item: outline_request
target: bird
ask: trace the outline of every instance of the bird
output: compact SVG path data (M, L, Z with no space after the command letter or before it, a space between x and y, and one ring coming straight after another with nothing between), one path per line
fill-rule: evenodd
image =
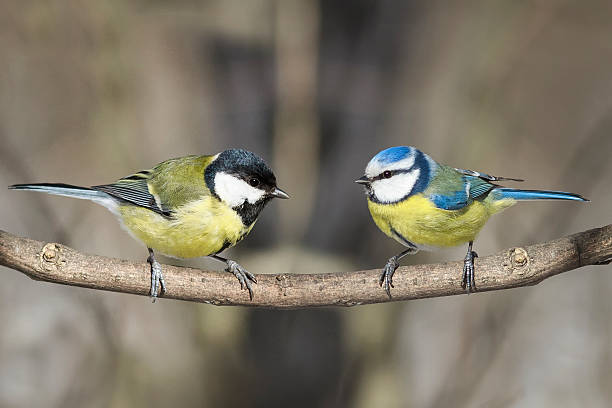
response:
M392 278L401 258L419 251L468 244L463 266L462 286L468 294L477 291L474 273L474 260L478 255L473 249L474 240L491 215L499 212L523 200L559 200L590 201L580 195L561 191L527 190L502 187L496 183L503 181L525 181L517 178L498 177L475 171L451 167L434 161L431 157L412 146L395 146L381 151L370 160L365 169L365 174L354 182L364 185L369 211L374 221L380 230L406 247L404 251L390 258L383 268L379 283L391 299Z
M255 276L235 261L218 256L222 251L237 244L250 232L263 208L273 198L288 199L289 195L277 187L275 175L262 158L247 150L232 148L213 155L193 155L166 160L151 169L137 172L110 184L82 187L59 183L15 184L8 189L35 191L56 195L89 200L102 205L112 212L132 237L146 245L149 255L147 259L151 270L151 284L150 295L153 301L166 290L161 264L155 259L155 251L176 258L191 258L207 256L226 263L226 270L235 276L243 289L247 288L251 301L254 297L251 282L257 283Z

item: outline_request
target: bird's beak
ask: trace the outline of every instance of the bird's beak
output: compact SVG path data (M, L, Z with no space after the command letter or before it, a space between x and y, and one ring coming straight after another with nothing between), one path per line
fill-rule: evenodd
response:
M364 175L360 178L356 180L355 179L355 183L367 185L368 184L370 184L370 181L368 177Z
M280 189L279 188L275 188L270 194L270 196L277 198L284 199L288 199L290 198L289 195Z

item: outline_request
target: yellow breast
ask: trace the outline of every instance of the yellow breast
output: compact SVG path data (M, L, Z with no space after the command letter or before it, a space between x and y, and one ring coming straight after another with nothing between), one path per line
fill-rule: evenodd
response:
M171 219L144 208L131 205L124 205L119 207L119 212L124 225L134 237L145 243L148 247L174 257L187 258L205 256L217 253L226 245L233 246L249 233L254 224L248 227L243 224L239 215L230 208L213 197L207 196L199 200L191 202L174 210Z
M445 210L437 208L431 201L421 195L417 194L396 204L381 204L368 200L369 210L376 224L384 233L402 243L402 238L418 245L443 247L454 246L474 240L476 236L491 215L514 204L514 200L488 201L475 201L461 210Z

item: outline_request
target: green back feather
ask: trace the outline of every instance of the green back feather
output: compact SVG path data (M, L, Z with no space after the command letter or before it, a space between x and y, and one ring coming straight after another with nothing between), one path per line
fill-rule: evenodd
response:
M204 177L204 172L206 168L212 161L214 156L189 156L176 159L170 159L159 164L153 169L148 181L149 191L159 197L160 202L163 206L173 209L212 193L206 185Z
M214 156L188 156L164 161L150 170L144 170L123 178L112 184L98 186L94 186L93 189L99 190L136 205L147 208L164 215L171 215L175 209L185 204L211 194L205 183L204 176L205 169L212 161Z
M427 188L423 193L427 197L439 208L449 210L457 210L465 207L470 204L473 200L483 199L496 186L483 178L462 173L451 167L443 165L438 165L434 172L432 180Z

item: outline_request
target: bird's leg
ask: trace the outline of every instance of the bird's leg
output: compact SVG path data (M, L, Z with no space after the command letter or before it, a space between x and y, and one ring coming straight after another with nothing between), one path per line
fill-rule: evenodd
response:
M390 290L393 286L392 279L394 274L396 270L399 266L399 260L405 256L411 254L418 252L417 246L412 246L405 250L399 254L392 257L388 260L383 269L383 272L379 280L379 285L384 288L389 298L392 298Z
M474 258L478 257L478 254L472 250L473 241L469 241L468 250L466 256L464 260L463 273L462 283L462 287L466 290L467 294L477 291L475 284L474 271Z
M253 299L253 292L251 282L257 283L255 276L240 265L236 262L232 260L221 257L217 255L211 255L211 257L227 264L226 270L231 273L234 274L240 283L242 289L247 289L251 300Z
M158 289L161 289L160 294L163 294L165 291L165 282L162 273L162 269L161 265L155 258L153 250L150 248L148 248L149 254L147 261L151 266L151 286L150 295L154 303L158 295Z

